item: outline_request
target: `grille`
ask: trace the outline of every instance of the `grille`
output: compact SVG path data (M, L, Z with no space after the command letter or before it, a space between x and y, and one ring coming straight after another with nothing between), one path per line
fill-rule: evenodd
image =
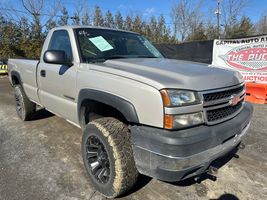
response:
M224 91L217 92L208 94L203 94L204 101L206 102L218 100L226 98L231 97L231 95L240 93L241 92L244 90L245 85L243 85L237 88L232 89Z
M242 107L242 102L244 101L240 101L237 105L233 106L229 106L217 109L207 111L207 119L210 123L211 122L215 121L220 120L229 116L235 113Z

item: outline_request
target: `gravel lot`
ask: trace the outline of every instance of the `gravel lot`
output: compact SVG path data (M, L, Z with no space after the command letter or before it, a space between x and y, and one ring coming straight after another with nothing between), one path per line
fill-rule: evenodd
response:
M0 200L54 199L58 200L99 199L105 199L88 184L87 176L82 161L80 153L81 130L70 124L63 119L53 115L44 110L38 111L33 121L23 122L16 115L13 97L13 91L6 77L0 77ZM231 200L238 199L242 200L249 199L267 199L267 114L267 105L254 105L254 116L249 134L245 140L246 148L239 153L240 159L232 159L218 171L217 178L215 182L205 178L200 184L190 180L174 184L167 183L141 176L135 188L126 196L120 199L129 199L144 200L151 199L164 200L168 199L172 200L183 199L224 199Z

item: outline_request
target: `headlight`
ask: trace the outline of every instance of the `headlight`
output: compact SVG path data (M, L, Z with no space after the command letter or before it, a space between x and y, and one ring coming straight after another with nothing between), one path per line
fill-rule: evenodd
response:
M184 106L188 105L199 104L200 103L200 99L198 93L193 91L183 90L175 90L172 89L168 90L161 90L160 92L162 96L165 108L166 107L171 107Z
M198 125L204 123L203 113L202 112L198 112L196 113L185 114L179 115L165 115L164 124L165 127L163 128L171 129L175 129L186 128L186 127Z

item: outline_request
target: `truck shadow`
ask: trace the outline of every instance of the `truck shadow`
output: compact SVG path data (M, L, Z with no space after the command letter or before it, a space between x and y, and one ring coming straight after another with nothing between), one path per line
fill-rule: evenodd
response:
M123 197L125 197L134 193L138 191L147 185L152 179L152 178L141 174L140 173L137 181L133 188L128 191L127 193L122 196Z
M203 173L199 178L197 181L194 177L186 179L181 181L175 182L164 182L163 180L163 184L169 184L180 187L186 187L191 186L195 184L199 184L203 181L209 179L214 180L212 181L216 181L216 175L211 175L207 173ZM121 197L125 197L134 193L146 186L152 179L150 177L143 175L140 174L138 178L137 182L133 188L124 195ZM237 147L223 157L216 160L211 163L211 166L216 168L218 169L225 165L227 163L234 157L236 157L236 152L238 151L238 147ZM239 199L235 196L231 194L223 194L223 195L218 198L219 199L211 199L214 200L237 200ZM215 176L215 180L214 179Z
M28 121L33 121L40 120L52 117L53 116L55 115L46 110L42 108L42 109L37 110L32 116L30 120Z
M203 173L196 181L195 177L189 178L178 182L170 183L168 184L177 185L175 186L185 187L190 186L194 184L198 184L205 180L209 179L213 181L216 181L216 172L215 174L211 174L207 172L205 173ZM211 166L219 170L219 169L227 163L232 159L235 157L238 157L238 155L236 154L238 150L238 146L221 158L219 158L213 161L210 166Z
M232 194L227 193L222 195L218 198L216 199L209 199L212 200L239 200L239 198Z

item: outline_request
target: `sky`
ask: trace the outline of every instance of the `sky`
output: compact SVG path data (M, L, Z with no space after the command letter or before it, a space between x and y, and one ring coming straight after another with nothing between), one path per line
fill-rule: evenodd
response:
M114 13L119 10L122 14L124 16L128 14L137 14L141 15L145 19L149 19L153 15L157 17L161 14L163 14L166 20L166 23L171 25L172 24L170 12L174 2L178 2L180 0L61 0L64 6L66 6L71 16L74 12L75 6L77 7L81 1L85 1L88 6L93 9L97 5L105 12L109 10ZM267 13L267 0L246 0L247 2L246 6L243 11L240 15L246 15L250 17L253 22L258 21L261 16L265 13ZM216 17L214 13L217 5L217 0L203 0L202 10L204 17L204 21L210 19L215 21ZM0 0L0 8L7 8L12 7L19 10L24 10L20 0ZM45 2L48 6L53 0L45 0ZM191 0L192 4L193 4L197 1ZM223 3L229 0L220 0L224 2ZM1 12L4 10L0 10Z
M180 0L87 0L88 4L93 7L96 5L100 6L104 11L108 10L115 11L119 10L124 15L131 13L137 13L143 15L144 18L148 18L153 15L158 16L162 13L166 19L166 23L171 22L171 16L170 12L174 3ZM257 21L264 12L267 13L267 0L247 0L247 3L242 14L248 15L253 22ZM203 0L203 11L205 16L208 13L209 17L216 19L216 16L211 11L215 11L217 4L217 0ZM69 0L65 0L70 10L72 9L72 6L75 6L77 1ZM196 0L191 0L193 5ZM229 1L227 0L221 0L224 1Z

